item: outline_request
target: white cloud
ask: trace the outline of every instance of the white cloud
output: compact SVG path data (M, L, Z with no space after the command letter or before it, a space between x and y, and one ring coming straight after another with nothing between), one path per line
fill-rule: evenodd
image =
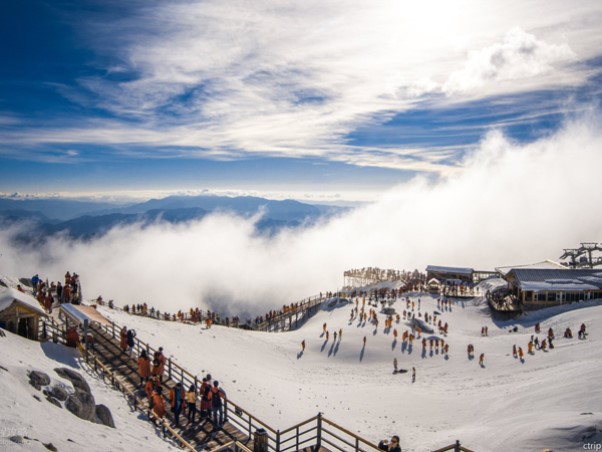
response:
M136 226L112 230L107 236L94 241L69 243L60 239L53 240L48 246L26 251L14 248L8 241L11 231L0 231L2 272L9 275L28 276L37 272L52 279L60 279L67 268L82 275L85 297L94 298L100 294L121 304L146 301L164 310L200 305L220 310L230 306L235 310L261 312L324 290L334 290L342 284L342 272L350 268L372 266L403 269L423 268L428 264L469 266L491 270L494 266L559 258L563 248L574 246L582 241L602 241L602 192L599 188L599 169L602 165L602 119L596 112L588 116L569 122L558 132L530 144L515 144L498 132L489 133L465 163L465 169L435 181L418 178L383 195L380 200L328 223L298 231L285 231L272 238L259 237L254 232L252 221L225 215L214 215L186 225L158 225L142 229Z
M489 84L513 81L546 75L555 70L560 69L576 59L575 53L565 44L548 44L539 40L533 35L525 32L519 28L514 28L506 34L502 42L471 53L463 68L451 74L442 89L449 95L459 92L475 90Z

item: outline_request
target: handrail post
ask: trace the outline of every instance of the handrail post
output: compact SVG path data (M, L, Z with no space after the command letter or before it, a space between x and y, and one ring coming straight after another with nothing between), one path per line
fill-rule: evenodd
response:
M113 321L111 322L112 326L112 338L115 338L115 322Z
M170 357L168 360L168 379L172 379L172 361Z
M296 450L299 450L299 427L297 427L296 430Z
M456 440L454 447L454 452L460 452L460 444L459 440Z
M280 452L280 430L277 430L276 435L276 452Z
M317 450L319 450L321 446L321 442L322 418L322 414L320 411L317 416L317 431L316 446Z

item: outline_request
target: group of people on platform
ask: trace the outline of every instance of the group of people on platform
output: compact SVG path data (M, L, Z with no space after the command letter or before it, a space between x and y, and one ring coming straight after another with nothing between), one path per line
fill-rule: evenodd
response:
M225 411L226 393L220 386L217 380L212 380L211 374L206 374L199 389L193 384L186 390L181 382L177 382L171 389L167 388L169 396L168 400L173 414L173 426L180 428L180 417L185 406L186 409L186 417L188 424L211 419L214 429L219 429L223 427L225 419ZM157 419L163 419L167 414L164 396L163 382L163 376L165 368L165 358L162 347L154 353L152 364L144 349L138 359L138 371L140 378L140 386L143 386L149 402L149 408ZM197 420L197 412L200 413Z
M33 295L44 309L47 313L52 313L53 307L57 304L69 303L78 304L81 300L81 293L79 280L79 276L75 273L71 274L68 270L64 279L64 283L52 281L44 280L36 274L30 279ZM20 284L16 287L19 291L24 293L26 292Z

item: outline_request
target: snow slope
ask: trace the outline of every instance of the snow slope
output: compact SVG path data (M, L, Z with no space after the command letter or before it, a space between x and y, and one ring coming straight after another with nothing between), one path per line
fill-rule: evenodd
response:
M594 303L575 305L528 314L517 322L494 322L482 298L468 302L456 301L451 311L443 312L442 320L449 323L449 357L437 353L422 355L420 341L415 341L412 353L402 349L400 339L395 344L392 333L383 332L385 315L379 313L380 327L349 322L350 306L321 311L299 330L286 333L262 333L215 326L208 330L203 327L154 320L100 307L106 316L137 331L139 338L155 347L163 346L167 356L173 355L176 362L198 375L210 372L228 392L229 397L275 428L283 429L319 413L374 442L398 433L404 451L425 451L442 447L458 439L467 447L477 451L540 451L548 447L556 452L581 450L584 443L602 443L602 394L599 390L602 338L602 307ZM526 349L536 321L541 321L542 335L552 326L556 334L555 349L526 356L524 364L511 356L513 343ZM414 294L412 300L421 299L421 313L435 311L437 301L429 295ZM410 374L392 374L394 356L398 359L400 368L417 367L417 381L412 383ZM466 347L470 343L474 344L476 357L485 352L485 367L467 358ZM581 322L588 326L589 338L583 342L575 337ZM337 347L333 343L333 332L343 329L343 337ZM573 331L575 339L563 339L562 334L568 325ZM400 334L410 326L403 320L394 326ZM327 343L321 332L324 321L328 326L330 339ZM399 299L394 305L399 314L406 307ZM489 337L480 336L481 326L489 327ZM299 354L303 338L307 345L305 353ZM363 336L368 342L362 353ZM509 332L516 324L518 332Z
M139 413L131 411L121 393L112 389L81 368L77 351L58 344L48 343L43 344L6 332L6 337L0 337L0 411L0 450L21 451L48 451L42 443L52 443L59 452L104 451L126 451L139 450L154 451L179 450L163 440L151 424L142 420ZM89 384L97 405L103 404L110 408L116 427L115 429L80 419L65 409L58 408L47 401L42 393L28 384L28 370L41 370L51 377L51 385L62 384L70 391L74 390L70 382L59 377L53 369L59 367L70 367L84 376ZM7 439L16 435L31 438L22 444L15 443ZM42 400L35 400L34 395Z

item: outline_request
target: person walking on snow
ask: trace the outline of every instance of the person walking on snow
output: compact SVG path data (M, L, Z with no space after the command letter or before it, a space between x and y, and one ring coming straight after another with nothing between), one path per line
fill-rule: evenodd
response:
M481 353L481 354L479 358L479 365L482 367L484 367L484 357L485 357L484 353Z

